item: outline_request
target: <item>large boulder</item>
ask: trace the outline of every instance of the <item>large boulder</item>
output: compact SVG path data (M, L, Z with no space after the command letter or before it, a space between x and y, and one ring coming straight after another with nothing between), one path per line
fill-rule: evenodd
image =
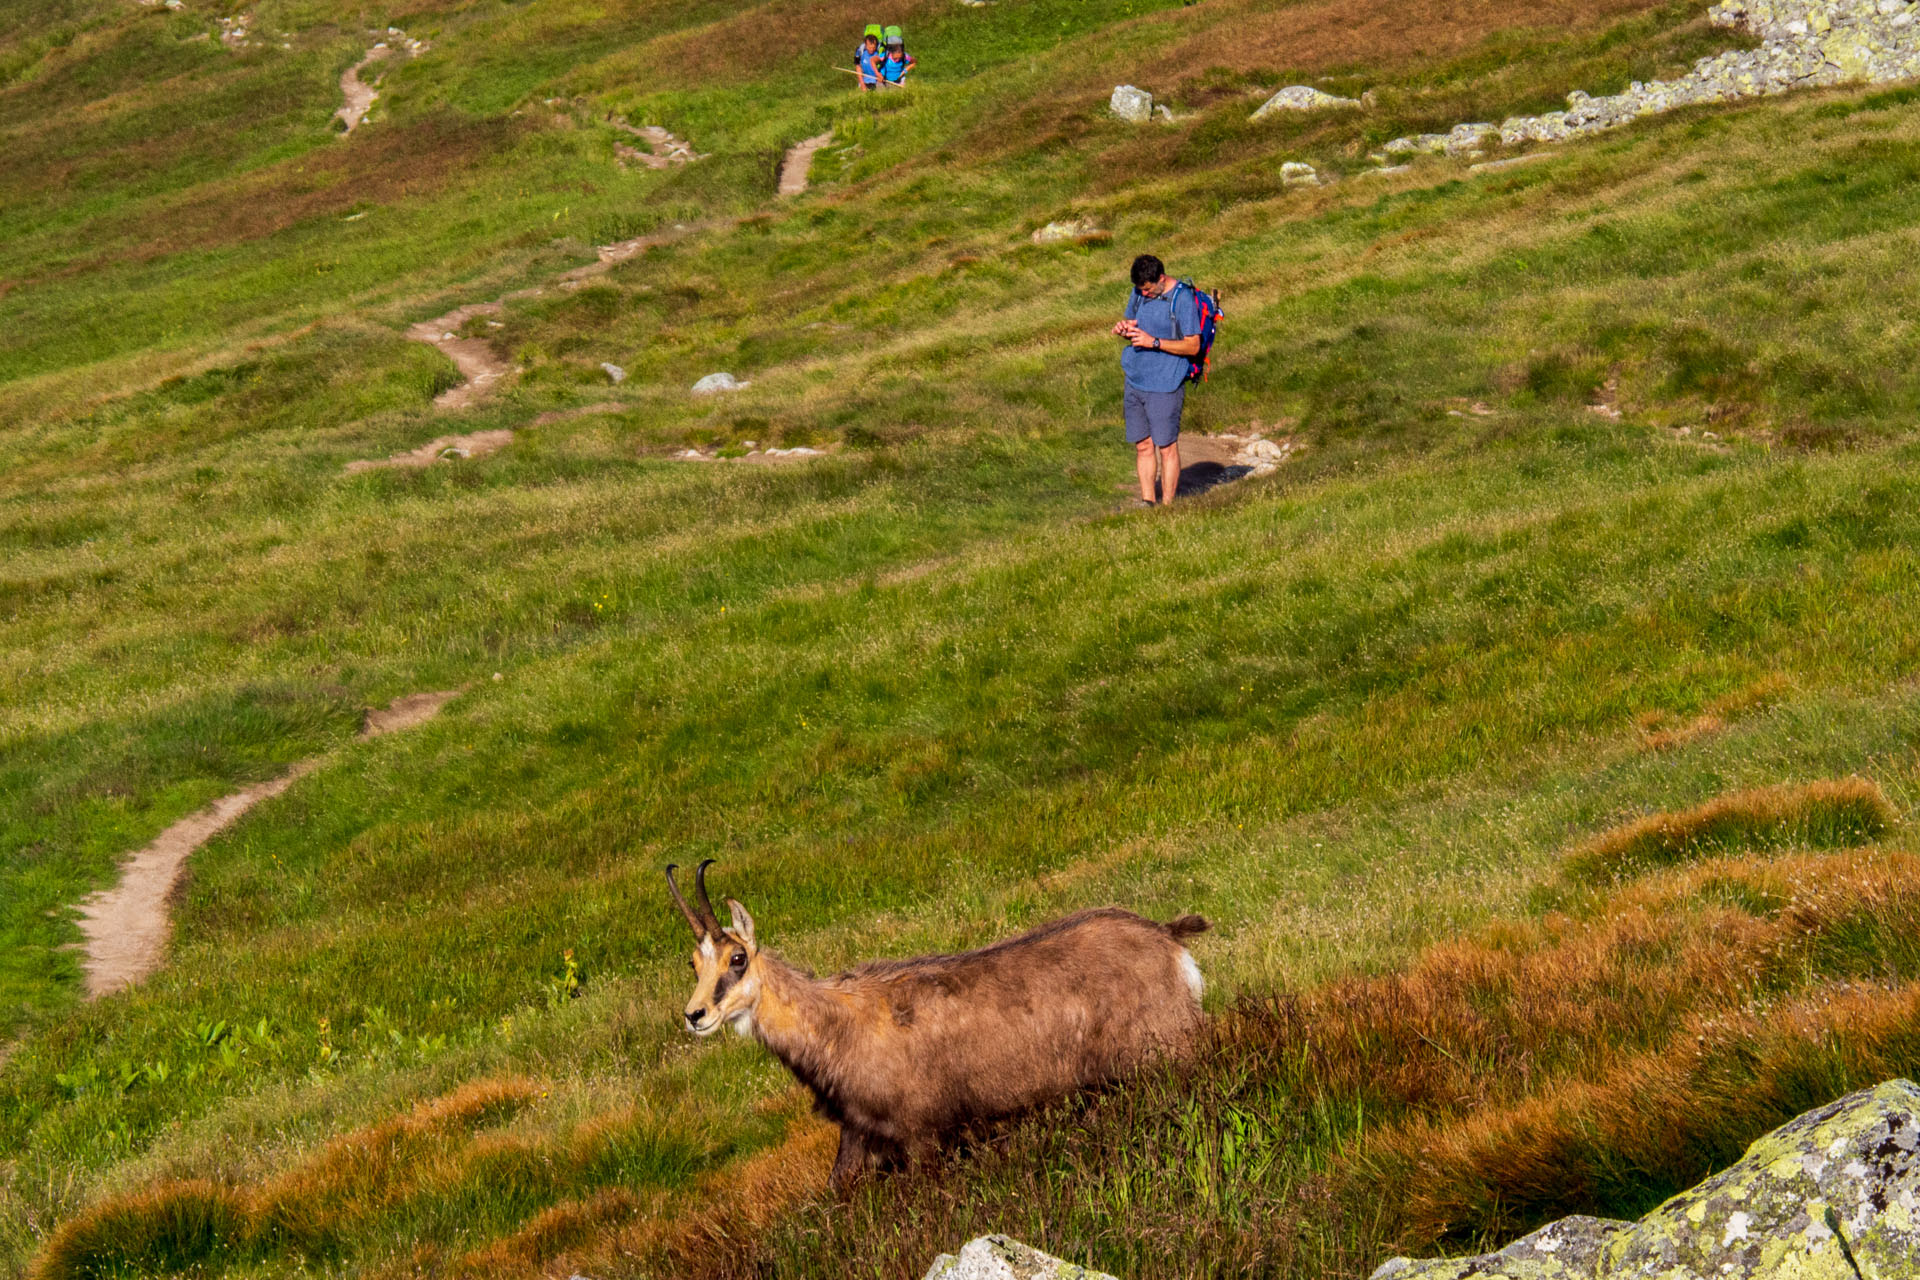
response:
M1285 112L1362 106L1359 100L1332 95L1309 86L1295 85L1281 89L1264 102L1249 118L1258 120Z
M1131 123L1146 123L1152 120L1154 100L1149 92L1132 85L1115 86L1110 99L1110 108L1113 114Z
M925 1280L1116 1280L1112 1276L1059 1259L1000 1234L977 1237L965 1245L957 1256L944 1254L938 1256L926 1274Z
M1739 1162L1631 1224L1573 1217L1552 1224L1492 1255L1444 1260L1393 1259L1375 1271L1373 1280L1502 1280L1775 1280L1853 1280L1914 1275L1920 1254L1920 1086L1902 1078L1856 1093L1802 1115L1754 1143Z

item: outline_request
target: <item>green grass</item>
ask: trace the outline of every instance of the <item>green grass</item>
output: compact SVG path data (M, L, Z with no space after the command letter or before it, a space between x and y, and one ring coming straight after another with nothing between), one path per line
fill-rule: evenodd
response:
M1087 1131L1041 1122L931 1181L881 1186L843 1215L777 1191L738 1192L742 1169L811 1169L815 1139L757 1049L687 1043L675 1026L684 945L658 867L711 856L773 945L812 966L981 943L1083 904L1208 913L1210 1005L1401 968L1457 933L1580 907L1561 855L1620 820L1749 787L1861 774L1891 806L1770 837L1715 829L1712 853L1910 837L1920 581L1911 292L1920 126L1903 91L1848 92L1654 120L1492 176L1434 160L1400 176L1360 177L1365 150L1400 132L1542 108L1575 84L1600 93L1732 42L1679 5L1553 30L1502 18L1434 54L1362 47L1278 66L1261 42L1290 11L1022 2L906 15L926 78L898 97L853 98L827 67L853 32L837 9L422 3L389 11L262 3L254 26L293 37L240 55L192 38L213 20L77 3L44 18L0 9L0 637L0 1024L21 1037L0 1071L0 1260L56 1276L152 1270L521 1273L574 1257L594 1275L650 1274L677 1212L766 1200L719 1266L809 1274L837 1241L915 1273L935 1238L1032 1204L1021 1230L1107 1265L1352 1275L1395 1239L1468 1241L1330 1213L1317 1244L1241 1255L1221 1241L1257 1207L1281 1239L1326 1196L1426 1185L1394 1156L1340 1183L1365 1103L1276 1060L1227 1058ZM1227 289L1228 325L1188 429L1288 431L1304 448L1281 472L1158 514L1127 514L1109 324L1133 253ZM160 829L219 795L324 752L325 765L194 856L167 967L124 995L81 1005L71 907ZM469 327L521 370L502 394L451 418L430 406L455 375L404 326L589 262L594 244L682 224L693 229L571 292L549 288ZM338 74L390 22L434 48L388 70L372 123L342 142L328 128ZM1159 1200L1129 1202L1177 1142L1241 1127L1291 1134L1253 1171L1167 1176ZM1912 978L1892 915L1837 925L1806 983ZM677 131L712 158L664 173L616 168L608 112ZM1319 77L1340 91L1378 90L1371 112L1249 125L1261 91ZM503 453L417 471L342 472L448 431L514 428ZM1103 117L1104 89L1157 57L1182 124L1133 130ZM465 689L431 725L358 743L359 712L407 692ZM670 451L754 442L830 447L804 467L674 463ZM808 197L771 197L780 148L831 125ZM1230 22L1261 52L1227 67L1166 49ZM1111 245L1039 250L1026 233L1068 213L1111 229ZM432 1099L498 1085L518 1101L443 1125ZM1638 725L1711 715L1718 726L1655 753ZM1763 908L1772 889L1729 873L1697 902ZM1286 192L1277 164L1298 155L1345 182ZM753 387L695 402L685 386L724 367ZM340 1173L390 1139L409 1155ZM1683 841L1625 869L1707 852ZM1673 1171L1609 1193L1624 1207Z

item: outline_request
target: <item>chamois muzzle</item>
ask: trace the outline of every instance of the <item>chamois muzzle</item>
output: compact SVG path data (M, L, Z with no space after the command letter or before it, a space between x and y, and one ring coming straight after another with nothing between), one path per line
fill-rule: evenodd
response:
M705 871L715 860L706 858L696 868L696 895L698 911L690 905L679 889L674 877L677 866L670 863L666 868L666 878L673 900L687 920L697 940L719 936L723 931L710 904L704 882Z

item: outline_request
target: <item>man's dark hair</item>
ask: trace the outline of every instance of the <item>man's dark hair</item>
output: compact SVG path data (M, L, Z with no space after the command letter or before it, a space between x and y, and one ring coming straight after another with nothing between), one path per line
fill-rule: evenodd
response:
M1164 266L1160 259L1150 254L1139 255L1133 262L1131 269L1131 281L1136 288L1160 280L1164 274Z

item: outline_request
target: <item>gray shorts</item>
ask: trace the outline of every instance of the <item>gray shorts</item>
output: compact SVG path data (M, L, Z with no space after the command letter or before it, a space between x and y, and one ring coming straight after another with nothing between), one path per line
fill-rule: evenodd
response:
M1165 448L1178 441L1184 402L1185 386L1170 392L1143 391L1128 383L1124 390L1123 405L1127 443L1136 445L1150 437L1156 447Z

